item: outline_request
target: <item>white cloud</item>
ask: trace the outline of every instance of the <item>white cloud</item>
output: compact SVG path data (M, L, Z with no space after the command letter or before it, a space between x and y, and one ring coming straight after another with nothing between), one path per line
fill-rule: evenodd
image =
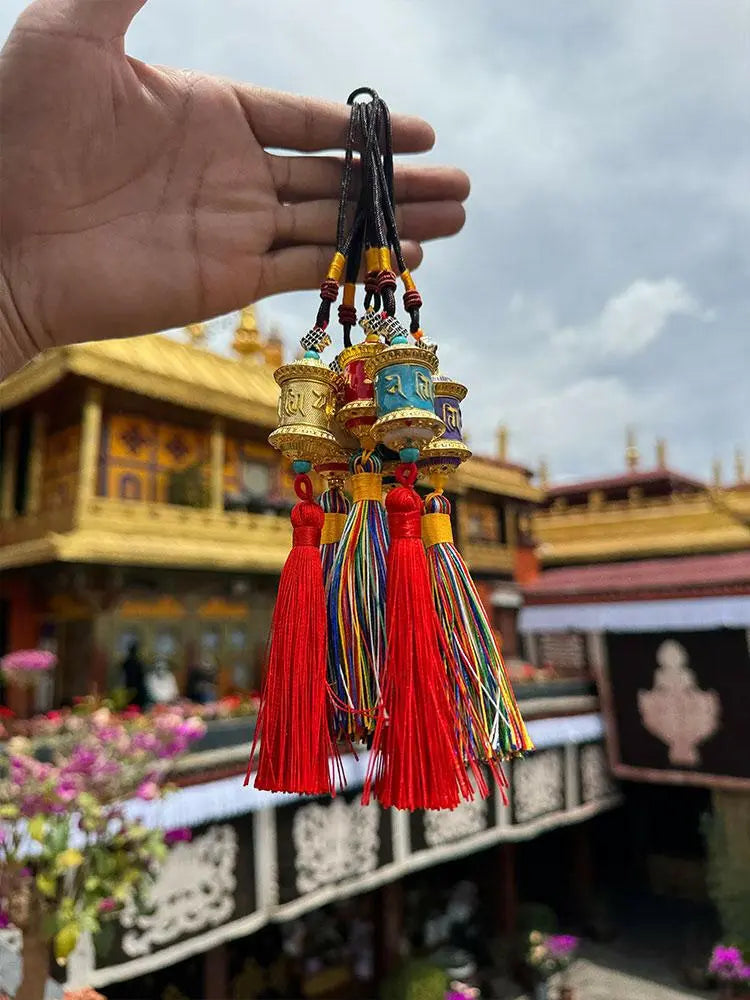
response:
M624 426L639 423L644 436L668 433L675 462L689 472L707 474L714 451L742 444L750 454L750 412L745 381L747 317L750 313L750 244L745 237L750 210L748 10L736 0L630 0L616 4L551 0L525 5L463 0L459 16L449 0L380 0L377 35L367 5L330 0L324 12L295 0L262 5L248 0L149 0L127 39L132 54L150 61L218 73L268 86L339 99L362 82L376 86L396 109L420 113L434 123L439 139L431 159L459 163L473 178L467 225L461 237L429 246L419 278L428 333L441 343L443 366L471 386L466 411L474 446L492 448L494 427L502 420L511 425L514 457L528 462L546 454L554 470L593 475L620 467ZM263 303L258 311L264 324L279 321L291 346L309 326L315 311L315 295L298 294ZM0 3L0 37L25 1ZM228 345L232 322L217 334L217 344ZM708 306L721 318L710 329Z

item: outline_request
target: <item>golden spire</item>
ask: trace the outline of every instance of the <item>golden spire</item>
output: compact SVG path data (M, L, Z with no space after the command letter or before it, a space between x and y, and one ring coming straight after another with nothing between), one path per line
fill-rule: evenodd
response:
M713 485L716 490L720 489L722 484L722 464L721 459L716 458L712 464L712 471Z
M242 309L239 324L235 331L233 350L244 360L251 360L263 350L262 346L254 306L249 305Z
M628 428L627 430L625 455L627 467L630 471L635 471L638 467L640 459L640 454L637 447L635 432L633 428Z
M506 425L502 424L498 427L497 434L497 456L499 460L503 462L507 461L508 445L508 429Z
M738 484L745 482L746 474L744 453L739 447L735 451L735 472L736 480Z
M538 473L539 485L542 490L547 491L549 484L549 470L547 461L541 458Z
M667 445L666 440L661 438L656 440L656 464L659 469L666 469L667 465Z
M273 325L271 331L263 348L264 358L266 364L271 367L276 368L280 366L284 363L284 355L283 342L278 325Z
M193 347L201 347L204 345L206 338L206 324L201 322L190 324L185 327L190 342Z

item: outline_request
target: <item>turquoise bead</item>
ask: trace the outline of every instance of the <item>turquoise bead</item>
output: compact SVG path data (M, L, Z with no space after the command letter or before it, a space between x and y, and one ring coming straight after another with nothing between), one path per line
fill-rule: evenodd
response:
M407 447L400 450L400 457L402 462L411 464L418 461L420 452L418 448L414 447Z
M312 359L319 360L320 356L318 352L313 350L309 350L304 352L304 359Z
M292 464L292 468L295 474L299 475L304 474L308 474L311 470L312 466L310 462L305 460L295 460Z

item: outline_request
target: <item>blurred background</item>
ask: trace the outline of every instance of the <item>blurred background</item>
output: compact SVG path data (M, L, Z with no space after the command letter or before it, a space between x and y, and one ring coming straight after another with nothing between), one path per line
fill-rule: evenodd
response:
M51 653L55 666L23 676L23 666L2 671L0 737L53 747L75 705L120 712L129 687L147 718L164 705L201 718L205 730L175 765L173 795L133 807L148 826L191 831L170 845L143 910L119 908L103 934L84 929L65 965L50 962L49 996L91 985L110 998L443 997L453 980L499 1000L524 995L645 1000L750 992L750 971L719 975L714 948L750 948L750 479L745 462L750 426L744 344L749 308L750 18L745 3L685 1L509 5L381 2L375 10L334 0L324 11L286 1L262 6L238 0L149 0L128 34L128 51L138 58L339 100L360 83L376 86L393 108L425 116L438 131L432 161L460 164L473 178L466 227L458 238L427 246L419 277L427 331L440 345L441 368L469 386L463 424L473 455L451 483L455 534L491 619L537 752L507 767L508 791L443 814L406 815L358 805L366 755L346 760L350 790L331 801L276 799L243 785L278 577L290 545L291 477L266 437L276 425L275 367L292 356L313 315L314 294L285 295L204 324L139 339L82 344L13 375L2 386L2 477L0 489L0 655L31 649ZM10 920L0 931L0 988L15 989L21 936ZM0 11L0 38L25 4L7 0Z

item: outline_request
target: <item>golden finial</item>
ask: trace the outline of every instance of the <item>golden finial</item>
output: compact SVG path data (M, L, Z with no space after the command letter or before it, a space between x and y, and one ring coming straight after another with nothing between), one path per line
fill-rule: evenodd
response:
M722 484L722 464L721 459L716 458L712 464L712 471L713 485L716 490L720 489Z
M638 467L640 459L640 454L637 447L635 432L633 428L628 428L627 432L625 457L627 466L630 471L635 471Z
M497 434L497 456L500 461L503 462L507 461L508 445L508 438L509 434L507 426L502 424L498 427Z
M658 469L666 469L667 465L667 445L665 439L657 439L656 444L656 461Z
M278 327L274 325L263 348L265 363L274 369L280 367L284 362L284 356L283 341Z
M541 489L546 491L549 485L549 470L547 461L541 458L538 473L539 485Z
M200 347L204 345L206 338L206 324L201 322L187 325L185 329L188 335L190 343L194 347Z
M741 448L737 448L735 451L734 461L735 467L735 475L738 484L745 482L746 474L744 454Z
M260 338L260 333L257 322L254 306L250 305L242 309L239 324L235 331L233 350L244 360L250 360L263 350Z

